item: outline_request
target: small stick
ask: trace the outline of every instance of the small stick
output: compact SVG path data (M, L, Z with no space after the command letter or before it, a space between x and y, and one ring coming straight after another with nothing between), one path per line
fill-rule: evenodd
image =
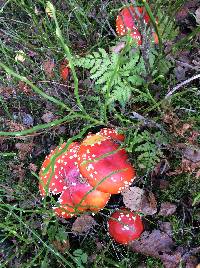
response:
M200 74L198 74L182 82L170 90L164 98L165 99L167 99L169 97L176 91L180 88L194 80L195 80L200 78Z

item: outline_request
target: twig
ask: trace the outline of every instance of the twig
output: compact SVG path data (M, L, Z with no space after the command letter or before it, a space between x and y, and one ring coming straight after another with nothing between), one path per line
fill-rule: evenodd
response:
M136 112L132 112L131 114L133 115L129 116L129 118L134 119L136 119L140 121L143 121L145 125L147 125L149 127L156 127L160 129L161 131L165 131L163 127L159 124L152 120L144 117L144 116L141 115Z
M200 78L200 74L198 74L182 82L170 90L167 94L164 99L167 99L169 97L176 91L180 88L194 80L198 79Z

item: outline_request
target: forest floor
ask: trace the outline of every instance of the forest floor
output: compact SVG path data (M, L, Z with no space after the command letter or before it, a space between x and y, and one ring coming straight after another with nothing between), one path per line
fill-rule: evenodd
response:
M200 0L186 1L126 1L84 0L52 1L56 13L46 1L20 0L2 1L0 4L0 179L0 267L24 268L33 267L111 267L130 268L135 267L146 268L165 267L169 268L184 267L189 268L200 267L200 96ZM122 144L129 156L130 163L135 166L137 176L130 188L121 194L112 195L105 208L94 214L88 212L68 219L55 216L52 207L59 198L55 197L42 199L38 188L39 180L38 174L45 157L62 142L70 139L80 141L90 132L95 133L104 127L117 129L126 136ZM159 44L154 44L147 28L142 35L143 43L139 48L129 36L117 37L115 23L117 15L123 6L137 3L141 7L144 3L150 17L150 24L154 32L158 30ZM139 211L144 225L144 231L140 238L127 245L122 245L114 241L108 233L107 222L111 213L125 206L130 210Z

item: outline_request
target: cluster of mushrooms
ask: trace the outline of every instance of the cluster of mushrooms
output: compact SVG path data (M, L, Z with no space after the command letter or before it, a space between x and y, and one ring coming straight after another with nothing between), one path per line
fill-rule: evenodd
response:
M105 207L110 198L111 194L118 194L131 185L135 177L135 169L128 161L128 156L125 150L121 145L125 137L114 129L104 128L95 134L88 134L82 142L73 142L65 150L66 142L59 146L48 155L43 163L39 174L40 180L39 187L41 195L44 197L48 195L60 195L57 202L58 206L53 207L55 214L64 218L71 218L87 211L97 212ZM125 208L122 208L112 213L108 221L108 229L109 233L114 240L122 244L126 244L135 239L139 238L144 228L140 215ZM144 7L136 7L130 6L122 9L116 19L116 31L119 36L123 36L129 33L137 45L142 45L142 36L137 27L142 18L145 25L149 24L150 19ZM155 44L158 44L158 35L153 31L152 33Z
M89 133L81 143L73 142L65 150L66 142L59 146L48 155L42 165L39 175L40 179L39 186L40 192L43 197L50 195L59 195L58 202L58 206L53 207L55 214L64 218L71 218L87 211L96 212L104 208L109 200L112 194L118 194L131 185L135 178L135 169L128 161L128 156L125 150L121 145L124 140L124 135L120 134L114 129L103 128L98 133L94 134ZM111 236L118 242L124 244L139 237L143 230L143 225L139 215L126 209L122 208L112 214L108 222L108 229Z

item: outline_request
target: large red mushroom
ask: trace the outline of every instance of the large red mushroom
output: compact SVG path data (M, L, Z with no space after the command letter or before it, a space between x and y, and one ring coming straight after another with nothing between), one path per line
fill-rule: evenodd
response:
M78 152L78 156L77 160L80 172L90 185L94 187L99 191L106 192L112 194L116 194L120 192L131 184L135 178L135 170L133 166L128 162L128 156L124 148L121 148L119 144L112 139L104 135L96 134L91 134L86 137L80 145Z
M104 193L94 189L84 179L80 174L77 164L77 152L79 148L79 144L75 142L68 147L68 149L61 152L65 146L65 143L53 150L49 156L45 160L42 165L39 175L40 179L39 188L42 196L45 196L49 194L60 194L60 197L58 199L58 206L56 205L53 209L57 215L65 218L69 218L80 213L84 211L97 211L104 208L110 197L110 193ZM51 166L47 173L45 172L50 163ZM54 159L54 162L51 161Z
M99 134L105 137L106 137L110 138L119 142L123 142L125 139L125 138L124 134L119 133L117 130L118 129L110 128L103 128L96 134Z
M123 36L127 35L129 31L132 38L135 40L138 45L142 45L142 38L141 34L138 29L138 25L140 24L140 19L142 18L145 24L149 24L150 20L149 16L144 7L136 7L131 6L127 7L124 7L120 12L116 19L116 31L119 36ZM155 44L158 44L158 38L157 34L153 31L153 36ZM141 18L139 18L138 14L140 14Z
M117 242L121 244L127 244L132 241L139 238L144 229L142 221L140 215L139 215L124 208L121 209L117 211L116 211L111 215L109 220L108 221L108 231L111 237Z

